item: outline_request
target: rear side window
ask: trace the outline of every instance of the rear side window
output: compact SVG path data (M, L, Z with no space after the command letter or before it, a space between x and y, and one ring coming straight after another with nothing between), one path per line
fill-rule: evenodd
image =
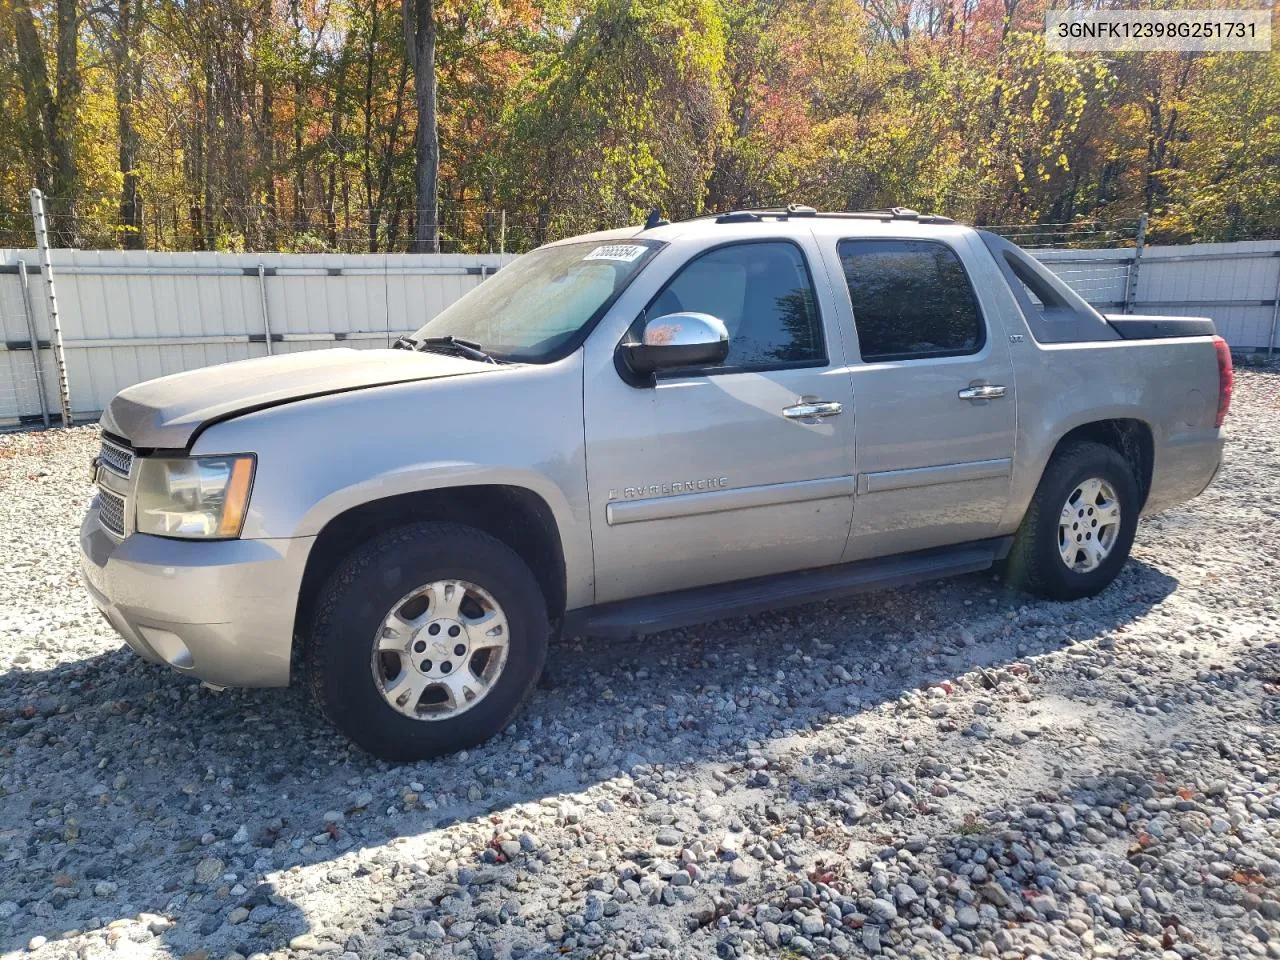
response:
M675 312L703 312L723 320L730 338L730 349L723 366L705 372L712 373L725 368L738 371L824 364L825 350L812 279L800 248L788 241L763 241L732 244L716 248L691 259L669 282L645 310L644 321Z
M842 240L837 248L847 283L862 357L867 362L965 355L977 352L985 341L984 327L973 288L956 254L944 244L922 240Z

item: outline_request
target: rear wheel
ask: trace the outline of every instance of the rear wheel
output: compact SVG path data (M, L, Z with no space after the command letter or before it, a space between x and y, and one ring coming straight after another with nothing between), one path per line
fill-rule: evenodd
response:
M1005 570L1012 584L1049 599L1066 600L1095 595L1112 582L1129 556L1140 509L1140 491L1127 461L1114 449L1094 442L1077 442L1053 454L1018 532Z
M369 752L390 760L414 760L452 752L483 742L507 727L529 695L543 666L550 631L543 597L531 570L513 550L489 535L458 524L432 522L399 527L359 548L339 566L323 590L314 621L307 661L310 685L321 711L343 732Z

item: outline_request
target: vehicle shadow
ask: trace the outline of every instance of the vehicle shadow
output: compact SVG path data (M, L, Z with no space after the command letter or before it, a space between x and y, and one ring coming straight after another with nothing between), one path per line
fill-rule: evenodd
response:
M749 747L815 724L858 715L903 694L978 667L991 668L1112 632L1140 616L1176 589L1174 578L1134 559L1102 596L1069 604L1042 603L1008 591L988 574L668 632L636 642L565 639L553 645L543 683L513 729L470 754L396 767L354 749L324 723L300 689L214 692L120 650L45 671L10 671L0 682L0 839L8 848L0 889L0 952L23 948L33 936L57 937L147 913L158 914L149 933L134 923L127 935L160 944L178 956L203 948L211 956L276 951L310 927L304 911L256 876L334 859L354 849L382 847L397 837L420 837L453 823L587 787L643 764L680 768L724 762ZM711 689L723 699L752 703L750 724L728 712L709 712L698 696ZM402 794L416 783L434 809L402 805ZM366 937L384 934L391 918L364 923ZM757 696L762 686L777 693L767 701Z

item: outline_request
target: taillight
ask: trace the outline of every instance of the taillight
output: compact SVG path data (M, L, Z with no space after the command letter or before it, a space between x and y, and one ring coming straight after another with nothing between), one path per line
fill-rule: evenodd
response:
M1231 354L1227 342L1219 336L1214 336L1213 341L1216 352L1219 376L1219 391L1218 406L1215 421L1215 427L1222 426L1229 410L1233 392L1233 366Z

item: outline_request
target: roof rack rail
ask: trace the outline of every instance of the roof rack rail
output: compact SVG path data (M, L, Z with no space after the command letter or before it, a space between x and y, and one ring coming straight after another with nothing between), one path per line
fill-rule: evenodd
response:
M649 230L661 226L669 225L670 221L663 218L661 208L654 208L649 214L644 224L643 230Z
M732 211L724 214L713 215L717 224L726 223L759 222L763 220L762 212L744 211Z
M760 222L767 218L786 220L791 218L856 219L872 219L884 221L905 220L927 224L949 224L957 222L951 218L934 214L922 214L910 208L897 206L889 208L860 211L819 211L812 207L790 203L787 207L742 209L718 214L709 214L691 219L711 219L720 224Z

